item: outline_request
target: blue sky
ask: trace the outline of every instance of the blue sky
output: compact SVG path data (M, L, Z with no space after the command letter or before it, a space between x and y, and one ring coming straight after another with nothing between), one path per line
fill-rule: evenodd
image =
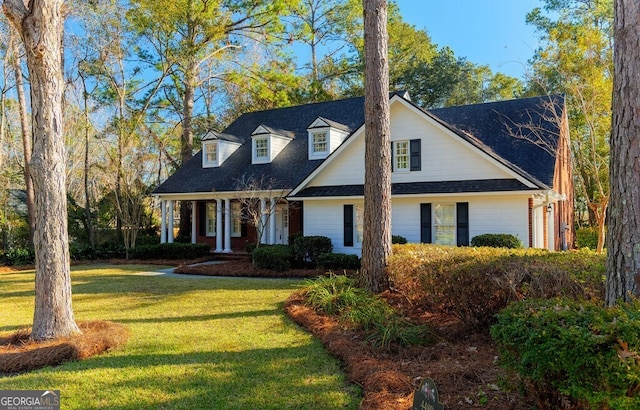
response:
M526 63L533 55L538 45L538 37L533 28L525 22L526 14L535 8L544 6L541 0L396 0L404 20L420 29L426 29L434 43L441 47L449 46L458 57L465 57L472 63L489 65L494 72L501 72L515 77L524 78Z

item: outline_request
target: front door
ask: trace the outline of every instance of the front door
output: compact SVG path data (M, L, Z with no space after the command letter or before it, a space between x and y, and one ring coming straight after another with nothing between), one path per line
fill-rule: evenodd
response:
M276 244L288 244L289 228L289 223L288 204L276 204Z

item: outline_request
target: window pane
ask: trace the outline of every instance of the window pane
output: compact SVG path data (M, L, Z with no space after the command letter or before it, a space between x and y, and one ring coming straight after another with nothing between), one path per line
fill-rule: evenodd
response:
M355 215L354 234L355 244L361 246L363 241L364 211L363 206L357 205L354 207Z
M238 202L231 202L231 222L232 220L231 227L232 228L231 235L234 236L241 236L241 232L242 228L241 227L242 221L241 208L241 204Z
M326 133L322 132L323 133L314 133L313 136L313 152L319 153L328 151L327 150L327 137Z
M455 208L454 204L435 204L435 225L451 225L455 226Z
M267 157L268 152L267 147L267 139L265 138L255 139L256 153L256 157Z
M450 246L456 246L455 231L455 227L441 226L435 226L435 239L434 243L441 245Z
M395 150L394 154L395 162L395 170L409 170L409 141L398 141L394 143Z
M207 203L206 222L207 231L206 234L208 236L214 236L216 232L216 216L217 212L215 203Z
M456 246L456 225L455 204L435 204L433 208L434 210L434 219L433 224L434 228L434 243L441 245L452 246Z

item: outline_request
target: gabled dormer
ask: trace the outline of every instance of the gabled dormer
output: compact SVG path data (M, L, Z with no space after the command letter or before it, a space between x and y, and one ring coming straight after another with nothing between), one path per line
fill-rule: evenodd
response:
M232 135L220 133L213 131L209 131L202 139L202 167L207 168L218 167L232 154L242 145L240 139Z
M292 141L294 137L294 133L284 130L276 129L263 125L259 125L253 132L251 135L252 143L252 164L263 164L272 162L275 157L281 152L288 143Z
M314 122L307 127L309 135L308 139L309 143L308 150L308 159L312 160L317 159L324 159L340 145L351 132L350 128L342 124L327 119L319 116Z

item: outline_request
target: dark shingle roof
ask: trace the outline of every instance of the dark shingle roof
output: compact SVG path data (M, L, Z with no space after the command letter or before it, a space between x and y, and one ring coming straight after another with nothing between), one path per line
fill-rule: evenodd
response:
M293 189L321 164L323 160L308 160L308 126L319 117L342 125L351 130L357 130L364 122L364 97L353 98L243 114L218 135L232 136L234 140L243 144L217 168L202 168L202 151L198 153L157 188L154 193L222 192L238 190L238 180L245 178L267 176L273 183L272 189ZM438 121L472 143L500 160L521 174L551 187L556 158L525 138L516 138L509 133L509 126L532 121L553 135L557 136L557 125L545 123L542 109L544 101L549 101L548 96L491 103L446 108L427 111ZM267 164L251 164L251 134L261 125L276 130L286 130L295 136L272 162ZM556 96L554 102L564 104L562 97ZM406 98L406 93L398 93L399 97ZM493 190L487 186L484 191ZM459 185L458 189L467 189Z

